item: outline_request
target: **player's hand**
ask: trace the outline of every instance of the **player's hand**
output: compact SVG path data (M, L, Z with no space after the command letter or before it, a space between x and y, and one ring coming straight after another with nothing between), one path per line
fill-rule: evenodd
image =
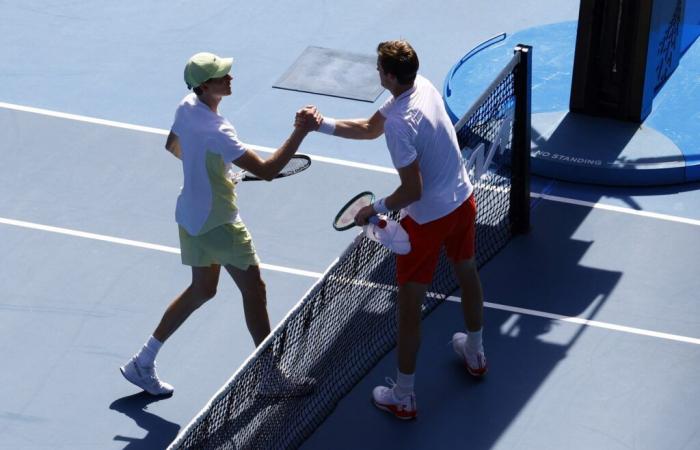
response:
M312 131L318 128L320 121L318 117L320 115L316 109L313 105L309 105L297 111L295 118L295 127L304 129L307 131Z
M359 210L355 217L355 224L359 226L363 226L368 224L370 217L377 214L372 205L369 205L364 207Z
M309 105L299 110L296 114L294 126L302 129L306 131L314 131L318 129L323 119L321 114L318 111L315 106Z

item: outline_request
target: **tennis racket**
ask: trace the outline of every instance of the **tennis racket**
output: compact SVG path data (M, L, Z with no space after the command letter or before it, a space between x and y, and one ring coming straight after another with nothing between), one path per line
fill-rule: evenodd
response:
M366 206L371 205L374 201L375 197L373 193L368 191L365 191L355 196L342 207L336 216L333 222L333 228L339 231L345 231L355 226L355 222L354 219L359 210ZM370 222L382 228L386 227L387 223L385 220L381 219L375 215L369 218Z
M309 156L301 154L297 154L292 157L278 174L273 178L281 178L296 174L305 170L311 165L311 160ZM258 181L263 179L252 173L244 170L238 171L232 171L228 172L231 179L235 184L242 181Z

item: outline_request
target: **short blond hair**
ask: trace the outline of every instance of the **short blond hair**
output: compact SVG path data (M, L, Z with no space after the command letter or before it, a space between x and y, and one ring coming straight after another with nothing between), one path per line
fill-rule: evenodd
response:
M419 62L417 54L411 45L406 40L393 40L380 43L377 48L378 59L382 69L386 73L390 73L397 77L397 81L401 84L412 84L417 74L419 66Z

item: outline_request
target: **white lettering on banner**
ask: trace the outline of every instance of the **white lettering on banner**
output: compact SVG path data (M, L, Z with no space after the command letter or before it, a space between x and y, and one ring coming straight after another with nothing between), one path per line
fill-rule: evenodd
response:
M468 173L474 168L474 175L476 180L480 179L487 171L497 151L502 155L505 151L509 143L511 126L513 121L513 110L511 108L504 119L497 133L496 137L490 145L487 153L485 153L485 145L481 142L474 150L466 146L466 150L471 151L470 157L468 158L466 166Z
M543 151L537 151L533 156L554 160L572 163L581 165L602 166L604 161L598 160L579 157L576 157Z

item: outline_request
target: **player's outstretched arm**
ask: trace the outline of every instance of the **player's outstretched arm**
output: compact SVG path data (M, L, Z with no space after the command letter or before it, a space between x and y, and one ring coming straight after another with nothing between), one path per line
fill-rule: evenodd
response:
M264 160L251 149L247 149L245 153L234 161L234 164L243 169L254 174L264 180L271 181L281 171L298 149L307 134L318 127L320 120L320 116L312 114L300 121L296 119L294 129L287 140L268 158ZM299 115L302 110L296 114Z
M374 115L369 118L361 119L335 119L318 114L316 108L312 106L300 111L297 115L297 122L305 120L307 116L317 114L322 119L317 131L324 133L349 139L362 140L375 139L384 133L384 126L385 118L377 111Z

